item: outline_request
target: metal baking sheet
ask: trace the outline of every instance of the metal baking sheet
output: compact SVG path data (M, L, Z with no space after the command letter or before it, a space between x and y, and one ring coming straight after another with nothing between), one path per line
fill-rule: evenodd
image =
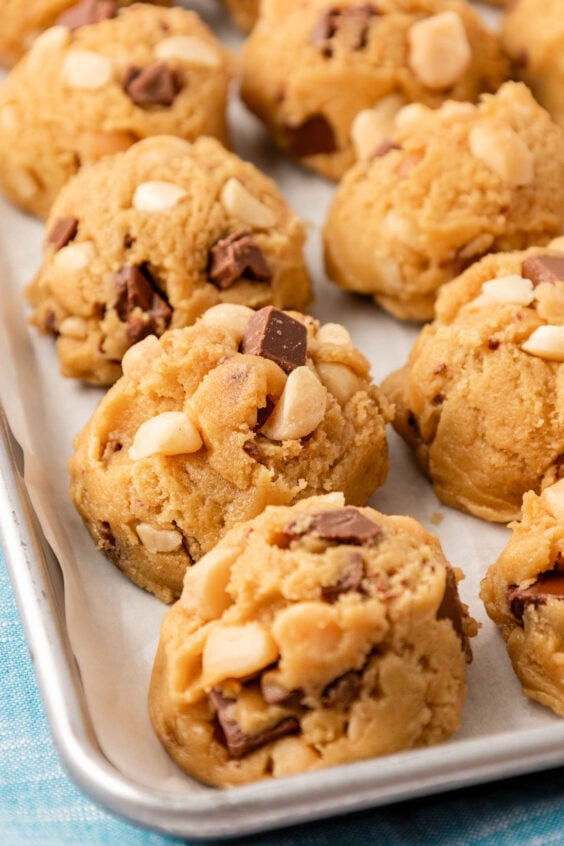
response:
M69 771L87 793L113 810L141 824L184 837L213 838L235 836L410 798L564 763L564 721L522 696L498 632L487 618L478 597L479 581L508 539L508 531L441 506L426 479L421 476L403 443L390 431L391 471L385 486L376 492L369 503L386 513L408 513L438 534L448 558L467 573L460 592L482 627L474 645L475 659L469 670L469 693L460 732L444 744L310 774L223 790L206 787L181 773L168 758L151 732L146 707L147 683L164 606L128 582L96 549L70 503L66 465L74 435L90 415L102 392L60 378L52 341L28 328L22 290L39 265L43 227L0 200L0 273L2 289L0 316L0 400L4 409L0 430L0 534L55 742ZM323 321L336 320L347 325L357 346L369 357L375 382L404 362L417 331L378 311L369 301L342 293L324 280L319 232L334 186L282 159L273 150L257 122L234 99L230 112L238 154L258 164L276 180L293 207L309 224L308 259L317 293L313 313ZM219 5L195 4L212 24L219 24ZM225 37L235 43L238 36L226 28Z

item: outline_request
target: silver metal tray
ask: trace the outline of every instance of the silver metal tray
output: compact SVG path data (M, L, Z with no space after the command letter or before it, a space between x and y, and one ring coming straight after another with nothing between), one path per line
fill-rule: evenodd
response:
M107 760L96 740L83 688L65 628L63 582L59 566L44 538L28 498L23 475L22 453L2 414L0 453L0 535L53 737L64 764L84 791L108 808L136 822L177 836L205 838L230 837L343 813L554 766L564 763L564 723L560 722L528 731L510 731L485 738L479 737L351 765L337 767L323 772L225 790L205 788L191 796L149 789L124 776Z

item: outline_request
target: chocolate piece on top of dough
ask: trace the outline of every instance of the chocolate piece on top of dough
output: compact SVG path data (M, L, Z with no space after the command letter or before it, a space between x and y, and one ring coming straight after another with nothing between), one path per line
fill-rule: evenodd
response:
M178 75L164 62L158 62L145 68L139 68L132 65L127 68L123 76L122 87L135 105L144 108L151 106L159 106L166 107L170 106L181 89L182 85Z
M245 330L241 344L241 352L245 354L259 355L275 362L285 371L289 372L306 363L307 345L307 331L304 324L272 306L268 306L259 310L249 318Z
M564 256L541 255L527 257L522 264L522 275L526 278L532 281L535 287L542 283L555 283L558 281L564 281Z
M253 281L270 282L272 275L264 256L256 241L250 234L248 230L242 229L215 243L210 252L208 274L209 280L220 289L226 289L238 280L244 277Z
M118 12L118 3L114 0L84 0L71 7L59 16L56 21L57 25L65 27L71 31L78 29L83 26L98 23L116 17Z
M545 603L552 598L564 600L564 573L558 570L552 570L541 574L536 582L526 588L513 587L509 589L508 599L512 614L518 621L522 621L525 609L530 605L537 606Z
M46 239L47 242L53 244L55 251L60 250L76 237L78 229L78 219L74 217L64 217L57 220L49 232Z

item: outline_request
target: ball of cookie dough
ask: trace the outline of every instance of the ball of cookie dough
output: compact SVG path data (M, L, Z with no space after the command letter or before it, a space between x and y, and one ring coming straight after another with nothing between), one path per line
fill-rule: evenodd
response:
M310 283L303 255L304 231L271 180L208 137L191 144L171 136L160 136L139 142L124 153L113 156L79 172L61 191L48 220L43 264L27 293L36 308L31 319L42 331L54 333L63 374L99 384L110 384L121 375L121 357L131 345L150 334L160 335L165 329L191 325L206 308L222 302L240 303L256 308L271 304L281 308L303 309L310 300Z
M194 13L178 8L168 9L142 4L124 10L115 18L74 30L59 25L45 31L0 87L0 188L14 202L30 212L46 217L58 191L80 166L128 148L139 139L158 134L171 134L190 140L205 134L226 142L225 108L231 63L228 52Z
M228 786L264 778L284 776L440 742L458 729L466 692L465 669L471 654L468 635L476 626L458 597L457 576L443 555L438 539L413 519L345 506L341 494L305 499L292 507L270 506L257 518L233 529L186 574L181 600L165 615L150 688L150 714L157 735L173 759L191 775L211 785Z
M550 113L555 121L564 127L564 66L561 58L564 50L564 11L560 0L513 0L508 5L502 21L502 36L505 49L515 65L517 75L529 85L538 100Z
M259 14L261 0L225 0L225 4L232 18L239 27L247 32L251 30L257 21Z
M0 65L10 67L16 63L42 31L59 22L73 28L109 18L115 17L120 7L131 4L132 0L82 0L78 3L74 0L3 0L2 28L0 30ZM170 5L166 0L153 0L160 5Z
M557 480L563 472L564 444L564 398L561 387L564 376L564 237L546 247L487 256L443 288L437 303L437 319L422 330L404 367L387 377L381 387L396 405L395 428L415 452L420 464L432 481L436 493L444 503L488 520L506 522L519 517L523 493L531 489L537 491Z
M481 585L481 597L492 620L500 627L514 669L526 695L564 717L564 676L562 672L562 655L564 651L564 479L545 489L539 496L531 491L524 495L521 522L512 524L513 534L497 561L489 569Z
M255 312L244 306L224 303L208 310L193 327L167 331L159 341L152 335L130 349L123 360L124 375L107 394L76 441L71 466L72 496L98 546L135 582L168 602L179 596L185 569L209 550L234 523L254 517L269 504L286 504L310 495L340 490L352 504L363 504L385 478L388 466L385 426L392 414L384 395L370 382L368 361L353 345L346 329L337 323L321 325L311 317L267 307Z
M324 229L326 267L330 278L343 288L371 295L378 304L398 318L427 321L434 315L434 303L440 286L486 253L524 248L546 242L564 231L564 133L537 103L523 83L506 83L496 95L485 95L478 106L449 102L434 111L414 103L399 112L387 139L376 133L369 145L365 138L364 158L347 173L336 192Z
M481 91L495 90L507 75L508 67L496 36L487 30L474 10L459 0L380 0L376 4L347 0L307 0L301 3L267 0L261 6L260 18L242 51L242 97L247 106L265 122L279 146L303 164L337 180L355 160L352 124L359 111L375 107L378 121L389 123L392 114L405 104L416 101L436 107L446 99L475 100Z

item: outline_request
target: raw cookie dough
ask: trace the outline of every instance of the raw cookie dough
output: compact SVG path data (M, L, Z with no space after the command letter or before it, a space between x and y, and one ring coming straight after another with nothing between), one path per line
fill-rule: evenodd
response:
M225 4L236 24L244 30L248 32L252 29L256 22L259 15L260 4L261 0L225 0Z
M457 576L444 557L438 539L410 517L386 516L370 508L346 508L341 494L303 500L293 507L269 507L262 515L231 530L224 539L186 574L181 600L165 615L150 690L150 714L157 735L173 759L191 775L211 785L228 786L264 778L283 776L440 742L458 729L466 691L465 666L471 655L468 636L476 627L458 597Z
M519 517L523 493L531 489L538 492L564 474L564 237L546 247L487 256L443 288L437 303L437 320L423 329L404 367L387 377L381 388L396 405L395 428L414 450L420 465L431 479L437 496L447 504L491 521L505 522Z
M310 283L303 256L304 233L300 223L287 206L273 182L255 168L227 151L214 139L202 138L191 144L169 135L142 140L125 152L82 170L62 190L49 216L43 265L27 292L36 309L31 320L43 331L55 333L62 374L101 384L110 384L121 375L121 358L127 348L150 333L161 334L166 328L190 325L207 308L221 302L241 303L256 308L269 304L279 307L304 308L310 300Z
M81 23L93 22L114 16L120 6L129 5L133 0L81 0L80 4L74 0L2 0L2 26L0 30L0 65L11 67L24 53L42 31L58 22L59 16L64 16L64 20L76 26L80 16L85 19ZM161 5L170 5L166 0L155 0Z
M123 360L124 375L108 393L75 443L76 452L70 463L73 499L99 547L135 582L168 602L179 596L185 569L209 550L234 523L254 517L269 504L286 504L310 495L340 490L352 504L364 504L375 488L384 482L388 467L385 426L393 414L385 398L370 381L368 361L353 346L347 330L338 324L321 325L311 317L266 307L255 312L242 305L222 304L209 309L194 326L166 332L159 341L152 335L130 349Z
M508 75L508 62L502 55L498 37L486 29L476 11L458 0L379 0L374 4L350 0L305 0L299 3L282 0L264 0L259 20L242 50L242 97L248 107L268 126L277 144L301 163L337 180L355 160L351 134L354 117L361 111L377 105L381 119L390 122L390 115L403 104L417 101L435 107L447 99L476 100L481 91L494 91Z
M364 138L364 158L347 173L336 192L324 230L327 273L340 287L371 295L378 304L399 318L422 321L432 318L438 288L485 253L525 248L534 244L542 244L564 231L564 133L535 101L524 84L511 82L504 84L496 95L485 95L478 106L449 102L435 111L413 103L397 114L387 139L375 132L372 140Z
M200 135L212 135L226 142L225 107L231 67L230 55L195 13L178 8L168 9L142 4L121 11L118 17L72 31L60 25L45 31L0 87L0 189L22 208L45 217L62 185L83 165L127 148L137 140L151 135L170 134L191 140Z
M564 641L564 480L561 480L538 495L531 491L524 495L522 522L512 524L513 534L508 544L498 559L489 569L482 583L481 596L489 615L500 628L514 669L522 685L524 693L564 717L564 675L563 671Z
M518 76L529 85L538 100L551 114L554 120L564 127L564 64L562 60L564 49L564 9L561 0L513 0L508 5L502 21L502 38L506 51L515 64Z

